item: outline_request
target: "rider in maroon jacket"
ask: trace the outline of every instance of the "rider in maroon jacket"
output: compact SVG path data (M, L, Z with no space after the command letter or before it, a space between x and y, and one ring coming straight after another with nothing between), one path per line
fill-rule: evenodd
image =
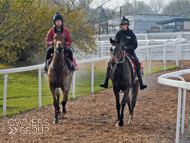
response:
M70 47L72 43L70 35L68 31L64 26L63 24L63 20L62 16L58 13L53 17L54 22L54 26L52 29L50 29L46 37L46 45L48 48L46 54L46 59L45 66L43 70L45 71L43 72L47 72L48 68L47 67L47 61L50 57L52 52L53 54L54 52L54 43L53 45L54 38L53 40L54 34L54 28L55 26L56 27L56 31L60 32L63 31L64 41L65 42L64 45L64 51L65 55L68 55L68 58L72 61L71 70L75 70L75 66L77 67L75 60L73 60L73 55L72 50L68 47Z

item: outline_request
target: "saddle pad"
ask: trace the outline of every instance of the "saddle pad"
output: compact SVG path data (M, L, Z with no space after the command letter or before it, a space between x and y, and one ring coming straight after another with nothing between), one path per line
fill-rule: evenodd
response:
M126 57L128 61L130 66L133 73L133 78L132 76L133 80L135 75L135 79L138 79L138 77L136 73L136 68L135 63L131 58L130 56L126 54ZM144 72L141 61L140 63L140 70L141 68L142 78L144 76Z
M131 58L130 56L126 54L126 56L125 56L127 60L129 63L131 70L133 74L132 80L133 78L134 80L134 76L136 76L136 69L135 71L136 67L135 69L135 63Z

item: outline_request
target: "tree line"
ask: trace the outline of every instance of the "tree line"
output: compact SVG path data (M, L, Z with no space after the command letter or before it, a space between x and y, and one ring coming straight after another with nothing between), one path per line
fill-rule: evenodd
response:
M63 17L64 25L69 31L73 42L72 46L79 55L83 52L87 53L91 53L96 51L95 37L96 35L93 26L86 18L88 14L84 9L73 1L66 1L58 2L55 0L19 0L1 0L0 3L0 64L8 64L18 66L23 66L41 63L44 62L46 49L45 41L47 33L53 26L53 17L58 11Z
M66 0L62 1L58 0L0 0L0 64L7 64L19 66L36 64L44 62L46 49L45 43L45 39L48 31L52 28L53 24L53 17L58 11L63 17L65 26L69 31L73 42L72 46L75 50L75 51L79 58L83 53L90 54L96 52L96 42L95 44L96 33L94 28L94 24L98 22L103 22L107 20L112 17L119 16L119 12L115 9L119 8L117 7L110 9L108 8L103 11L99 11L102 6L111 0L105 0L101 2L97 8L91 8L90 6L93 0L80 0L78 3L78 0ZM122 15L135 14L160 14L180 16L184 18L189 18L190 5L190 1L178 1L174 0L170 1L167 5L163 3L163 0L151 0L148 6L143 2L137 1L135 0L131 3L127 3L122 6Z

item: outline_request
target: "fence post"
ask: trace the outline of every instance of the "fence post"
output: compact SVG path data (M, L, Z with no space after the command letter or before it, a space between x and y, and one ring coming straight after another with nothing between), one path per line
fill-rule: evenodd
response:
M104 42L102 42L101 49L101 57L103 57L103 46Z
M75 76L76 76L74 71L73 78L73 99L75 99Z
M179 137L180 123L180 119L181 105L181 88L178 88L178 100L177 113L177 118L176 131L176 143L179 143Z
M7 80L8 74L5 74L4 79L4 93L3 106L3 113L5 117L6 115L6 111L7 97Z
M149 61L149 49L147 49L147 61ZM148 38L148 34L146 32L145 36L145 40L149 40ZM148 41L146 45L147 47L149 45L149 41Z
M146 50L147 54L146 53L147 56L147 61L149 61L149 49ZM149 43L150 42L147 42L147 47Z
M41 109L41 69L42 68L38 69L38 83L39 85L38 84L39 88L39 106Z
M149 67L149 74L150 72L151 65L152 53L152 49L150 49L150 54Z
M91 93L94 93L94 62L92 62L92 67L91 80Z
M178 61L179 57L178 50L178 45L176 43L176 65L178 68Z
M164 68L165 71L166 69L166 57L167 56L166 52L167 54L166 47L164 47L163 56ZM165 44L165 43L164 42L164 44Z
M183 50L182 46L178 46L178 51L177 49L178 55L178 59L181 60L182 60L182 53L183 51L182 48ZM178 32L177 35L177 40L179 38L183 38L183 33L182 32Z
M182 118L181 129L181 133L184 134L184 130L185 116L185 112L186 98L186 89L183 89L183 103L182 114Z

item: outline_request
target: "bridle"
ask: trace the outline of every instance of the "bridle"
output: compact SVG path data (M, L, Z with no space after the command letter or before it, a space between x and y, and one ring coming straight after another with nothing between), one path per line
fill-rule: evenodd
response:
M114 63L118 65L119 64L123 63L125 61L125 57L124 55L123 60L120 60L119 62L119 60L115 62ZM121 52L121 47L120 49L120 54ZM113 46L111 47L113 48ZM120 44L120 46L121 46L121 45ZM113 49L113 50L114 50L115 49Z

